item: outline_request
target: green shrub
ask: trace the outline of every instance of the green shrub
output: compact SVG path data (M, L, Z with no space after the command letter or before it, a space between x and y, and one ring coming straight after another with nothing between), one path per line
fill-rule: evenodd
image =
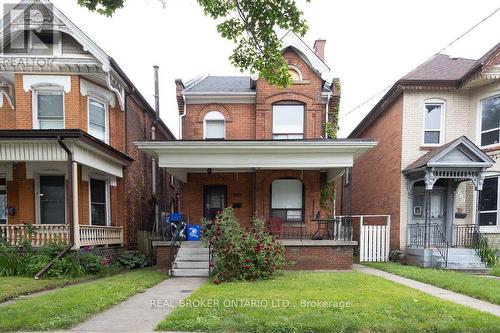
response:
M16 249L16 248L6 243L0 243L0 276L8 276L19 275L23 274L25 268L24 261L24 254Z
M70 253L56 261L52 266L47 273L47 276L52 277L60 277L67 276L74 277L81 276L87 273L82 265L79 261L75 253Z
M153 265L152 261L141 254L129 253L120 256L118 260L120 264L121 264L128 269L142 268Z
M35 254L27 257L25 260L26 264L25 266L24 275L33 276L45 267L46 267L52 258L52 257L46 254L44 254L38 253L40 254Z
M94 274L99 273L104 269L103 258L99 256L95 255L91 253L85 253L79 257L79 261L84 270L87 274Z
M213 265L214 283L237 280L253 280L267 278L283 267L285 261L283 245L274 239L271 235L264 231L264 221L260 218L254 218L251 223L251 229L243 231L235 216L233 208L227 208L218 215L214 221L206 220L202 220L203 228L203 240L211 246L214 259Z

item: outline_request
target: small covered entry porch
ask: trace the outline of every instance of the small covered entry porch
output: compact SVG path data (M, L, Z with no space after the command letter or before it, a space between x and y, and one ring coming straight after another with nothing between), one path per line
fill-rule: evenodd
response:
M479 255L481 243L483 238L476 224L456 224L456 203L456 196L458 185L463 182L470 181L474 187L477 208L486 172L494 163L492 159L466 137L462 136L440 147L433 149L408 166L403 172L406 178L408 197L407 253L409 262L421 266L427 267L434 266L447 267L449 263L454 260L453 253L459 253L455 248L466 248L474 251L468 252L459 252L463 254ZM477 223L477 212L474 221ZM458 267L460 263L452 263Z
M136 142L137 147L158 159L160 165L182 182L180 197L180 209L189 224L199 224L202 218L214 218L217 213L227 207L233 207L237 218L243 227L249 227L253 216L264 218L270 231L286 246L288 259L294 262L297 269L323 269L346 268L352 264L352 249L357 243L353 239L349 205L343 205L345 212L338 212L324 209L321 204L322 189L343 174L350 174L350 170L358 157L377 144L373 141L365 140L285 140L227 141L190 141ZM350 191L351 181L345 181L346 191ZM317 257L324 257L321 263L317 262ZM345 216L336 218L336 214Z

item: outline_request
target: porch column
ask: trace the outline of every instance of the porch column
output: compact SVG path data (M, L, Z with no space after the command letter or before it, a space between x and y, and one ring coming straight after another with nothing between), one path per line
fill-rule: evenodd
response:
M78 163L74 161L72 163L72 180L71 178L72 186L72 200L73 198L72 212L71 212L73 219L73 233L74 244L73 248L76 249L80 248L79 222L78 214L79 210L78 199ZM70 231L71 233L71 228Z
M430 247L430 222L431 196L431 190L426 189L424 195L425 195L424 199L425 203L425 219L424 238L424 249L426 249Z

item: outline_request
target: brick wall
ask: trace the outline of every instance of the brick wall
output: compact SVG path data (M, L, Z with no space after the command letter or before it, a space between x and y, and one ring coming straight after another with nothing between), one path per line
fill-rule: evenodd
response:
M155 247L155 251L156 269L159 271L164 272L168 272L171 266L171 261L170 259L172 255L171 256L170 246L165 246L161 245L163 246L157 246ZM176 246L173 251L173 255L174 257L177 253L178 249Z
M352 269L353 257L353 250L352 246L285 246L286 255L285 255L287 263L285 267L286 270L343 270Z
M400 245L399 227L400 213L401 170L402 128L403 98L400 97L368 128L359 135L360 138L373 139L379 142L377 146L366 153L354 164L352 175L352 211L354 215L370 215L379 214L384 215L388 214L392 215L391 232L391 249L399 249Z
M7 181L7 194L8 206L12 206L16 208L15 216L8 216L9 224L35 223L35 202L34 179L26 179L26 163L22 162L13 164L13 172L12 170L13 177L12 181Z

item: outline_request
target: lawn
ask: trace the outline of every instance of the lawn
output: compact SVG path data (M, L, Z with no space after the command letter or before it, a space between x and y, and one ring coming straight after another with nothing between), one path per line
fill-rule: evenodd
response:
M457 272L437 269L415 267L415 266L402 265L397 263L388 262L386 263L363 263L364 265L375 268L401 276L460 293L476 298L500 305L500 280L498 279L484 277Z
M158 326L157 330L241 332L418 332L500 332L500 318L495 316L441 300L418 291L381 278L357 272L319 273L294 272L281 275L272 279L254 282L237 282L218 285L209 282L194 293Z
M0 331L66 329L85 320L91 316L109 308L114 305L123 301L135 294L142 292L166 278L165 274L159 273L149 268L103 278L89 283L70 286L39 296L19 300L12 304L0 306Z
M497 265L491 268L491 275L493 275L499 277L500 277L500 264Z

